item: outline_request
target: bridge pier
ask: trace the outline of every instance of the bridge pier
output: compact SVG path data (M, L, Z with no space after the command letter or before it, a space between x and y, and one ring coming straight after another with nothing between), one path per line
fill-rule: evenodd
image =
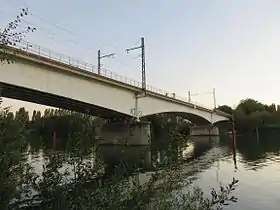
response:
M199 125L191 126L190 129L190 136L219 136L219 128L210 124L208 125Z
M137 145L141 146L146 145L150 145L151 139L151 132L150 125L151 123L147 121L134 121L136 122L126 123L122 122L106 123L100 126L100 127L97 131L97 136L98 134L100 140L100 144L125 145L132 145L137 146Z

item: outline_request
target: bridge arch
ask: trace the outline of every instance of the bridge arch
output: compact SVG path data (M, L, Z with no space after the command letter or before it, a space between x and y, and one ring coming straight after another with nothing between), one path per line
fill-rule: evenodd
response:
M222 127L220 126L231 128L232 126L232 121L229 119L225 120L222 120L218 121L213 124L215 126Z
M181 116L185 116L191 121L201 124L201 125L214 123L218 121L227 119L228 118L223 115L217 113L217 111L210 108L205 108L197 106L196 105L181 101L171 98L163 98L159 96L151 94L150 94L143 98L140 98L138 102L139 116L142 117L158 114L163 113L180 113Z
M143 116L140 118L146 118L162 114L164 114L168 116L166 117L171 116L169 117L176 116L181 117L189 121L193 124L198 125L206 125L211 123L211 121L208 121L210 120L203 117L192 113L184 112L168 111L170 112L160 112L148 115Z

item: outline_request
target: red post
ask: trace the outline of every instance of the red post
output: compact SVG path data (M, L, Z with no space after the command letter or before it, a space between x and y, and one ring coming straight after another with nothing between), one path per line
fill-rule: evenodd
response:
M232 119L232 143L233 157L234 165L235 169L237 169L237 165L236 154L236 133L234 119Z
M233 119L232 121L232 140L233 152L235 155L236 151L236 137L235 124Z

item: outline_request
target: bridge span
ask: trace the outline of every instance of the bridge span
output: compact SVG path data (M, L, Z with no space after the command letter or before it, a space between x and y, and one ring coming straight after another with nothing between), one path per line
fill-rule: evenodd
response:
M208 124L228 119L228 115L222 112L201 106L193 103L189 103L188 100L147 85L147 96L142 98L137 97L142 91L140 82L120 76L102 68L99 75L94 65L79 61L67 56L24 42L16 48L9 48L8 53L15 53L15 62L11 64L2 64L0 67L0 83L4 97L22 100L31 102L88 113L102 117L114 116L122 116L141 117L161 113L169 112L180 113L184 115L191 121L198 124Z
M222 112L189 102L186 99L178 97L175 93L171 94L148 85L145 97L138 97L144 92L141 88L141 83L134 80L123 77L102 68L99 74L94 65L79 61L67 56L27 43L21 43L22 45L15 47L8 48L7 54L13 55L15 62L9 64L5 63L0 65L0 83L1 93L3 97L21 100L86 113L104 118L119 117L128 117L139 118L161 113L176 113L185 117L193 123L199 125L207 125L216 123L220 121L228 120L229 116Z

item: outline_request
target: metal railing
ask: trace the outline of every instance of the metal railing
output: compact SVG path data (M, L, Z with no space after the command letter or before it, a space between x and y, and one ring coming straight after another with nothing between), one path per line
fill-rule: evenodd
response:
M60 53L55 52L51 50L25 41L21 41L15 46L11 46L14 48L39 56L59 62L70 66L78 68L79 70L91 72L104 77L123 83L139 88L143 87L142 86L141 82L135 80L118 74L108 70L102 67L99 75L98 72L98 68L94 65L74 58ZM204 108L211 110L213 110L213 107L211 108L193 101L189 101L186 97L182 97L175 94L147 84L146 87L147 90L154 93L171 98L187 103Z

